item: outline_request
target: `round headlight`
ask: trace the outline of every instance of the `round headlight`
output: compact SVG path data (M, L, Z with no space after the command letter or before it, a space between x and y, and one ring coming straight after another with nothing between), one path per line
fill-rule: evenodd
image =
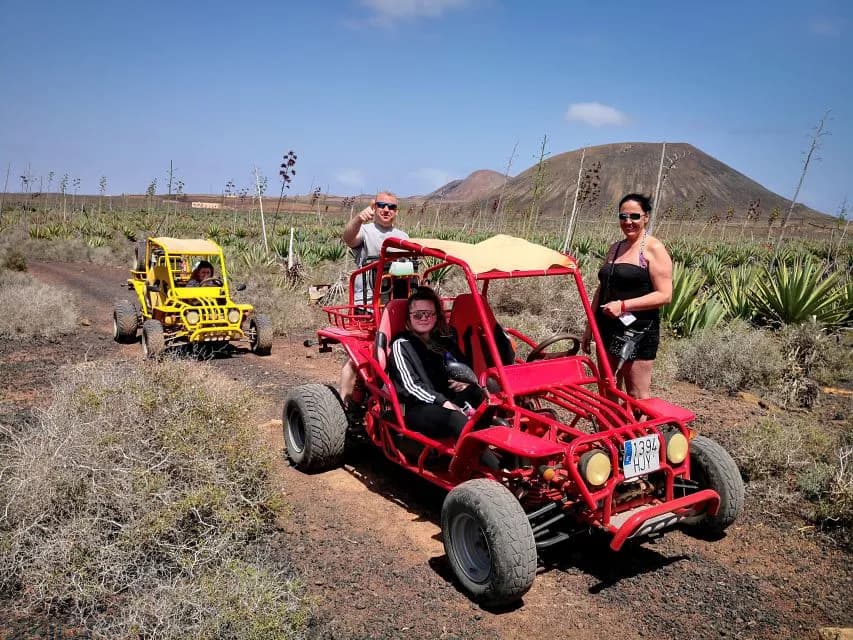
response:
M596 487L603 485L611 475L612 467L609 456L600 450L596 449L587 452L582 455L580 460L579 467L582 476L589 485Z
M188 324L193 325L198 323L200 319L200 315L198 311L194 310L190 310L186 312L185 317Z
M230 309L227 315L228 321L233 324L239 322L241 315L239 310L235 309Z
M672 464L679 464L684 461L688 454L689 448L687 438L679 431L670 431L665 434L667 460Z

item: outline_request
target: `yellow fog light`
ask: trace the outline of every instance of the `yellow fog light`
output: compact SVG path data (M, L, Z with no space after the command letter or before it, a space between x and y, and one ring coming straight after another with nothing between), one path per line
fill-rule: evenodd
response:
M197 324L200 319L200 315L198 311L194 310L190 310L186 312L185 317L188 324L193 325Z
M170 326L175 324L177 317L173 315L169 315L164 317L164 324Z
M555 468L545 465L541 465L539 469L540 474L545 481L549 482L555 477L556 473Z
M602 451L597 449L586 452L580 458L579 469L582 476L589 485L596 487L603 485L611 475L612 467L609 456Z
M229 309L227 316L229 323L236 324L240 319L241 315L238 309Z
M689 448L687 438L679 431L671 431L665 434L667 460L672 464L679 464L684 461L687 456Z

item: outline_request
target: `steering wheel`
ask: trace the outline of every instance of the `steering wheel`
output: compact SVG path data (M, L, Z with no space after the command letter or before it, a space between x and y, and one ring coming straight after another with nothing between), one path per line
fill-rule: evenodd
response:
M202 280L198 286L222 286L222 282L221 278L213 277Z
M575 336L565 333L556 333L538 344L527 356L526 362L531 362L542 359L551 359L569 356L577 354L580 348L581 340ZM545 353L545 349L558 342L567 340L572 341L572 346L568 349L564 351L551 353Z

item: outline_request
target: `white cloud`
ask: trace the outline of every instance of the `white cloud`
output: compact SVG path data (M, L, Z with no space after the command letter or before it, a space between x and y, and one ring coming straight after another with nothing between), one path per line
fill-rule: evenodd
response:
M471 4L473 0L361 0L362 4L372 12L371 21L375 23L388 26L398 21L427 17L432 18L439 17L446 12L462 8Z
M596 102L570 104L565 117L569 121L578 121L596 127L610 125L621 126L627 124L628 118L625 114L612 107Z
M361 189L363 187L365 180L364 174L360 171L356 169L343 169L338 171L334 175L335 179L342 184L342 185Z
M811 34L823 37L836 37L841 34L844 20L832 20L825 18L814 18L809 23L809 30Z
M418 180L430 190L433 190L446 184L455 178L450 172L441 169L429 168L421 168L411 173L412 177Z

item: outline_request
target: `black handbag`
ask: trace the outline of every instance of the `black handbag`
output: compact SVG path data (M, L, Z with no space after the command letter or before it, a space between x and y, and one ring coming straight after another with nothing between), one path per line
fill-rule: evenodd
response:
M623 361L630 361L636 359L636 351L638 346L642 341L646 334L646 329L642 330L638 330L626 328L621 335L617 334L613 335L607 348L607 352Z

